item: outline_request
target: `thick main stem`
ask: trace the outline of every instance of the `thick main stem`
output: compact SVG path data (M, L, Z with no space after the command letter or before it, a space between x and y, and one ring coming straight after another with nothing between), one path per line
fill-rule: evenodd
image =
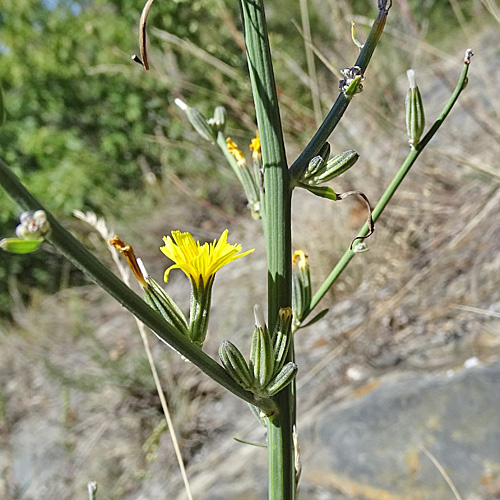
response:
M256 111L257 122L261 140L262 157L264 166L265 204L266 209L265 226L268 267L268 317L269 329L273 331L280 307L289 307L291 302L291 194L283 138L263 4L263 0L240 0L244 24L248 63ZM295 402L289 385L276 396L279 413L268 420L269 499L278 500L293 499L295 495L295 472L294 467L292 433Z

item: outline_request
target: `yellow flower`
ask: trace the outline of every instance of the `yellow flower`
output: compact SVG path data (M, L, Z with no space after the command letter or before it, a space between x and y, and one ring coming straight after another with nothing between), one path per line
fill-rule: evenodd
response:
M298 266L300 270L306 269L308 268L307 257L308 257L303 250L296 250L293 255L293 264Z
M252 152L252 156L256 161L260 161L261 157L261 144L260 137L258 131L256 133L256 137L252 139L249 148Z
M226 140L227 147L229 152L234 156L237 161L238 166L241 167L245 166L246 162L246 161L241 150L239 149L237 145L232 139L228 137Z
M200 284L205 287L212 279L216 272L229 263L254 251L254 249L241 253L241 245L227 243L228 229L221 234L219 241L215 240L211 243L200 244L200 242L196 242L191 234L187 232L183 233L179 231L172 231L172 237L168 236L163 238L165 245L160 248L163 253L175 263L165 271L164 279L166 283L171 270L177 268L182 270L197 288Z

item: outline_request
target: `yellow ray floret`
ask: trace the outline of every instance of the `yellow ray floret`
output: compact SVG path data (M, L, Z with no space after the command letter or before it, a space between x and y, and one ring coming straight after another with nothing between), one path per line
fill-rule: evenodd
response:
M249 148L252 152L252 155L254 159L260 160L261 156L261 144L260 137L258 131L256 133L256 137L252 139Z
M215 240L211 243L200 244L200 242L196 242L191 234L187 232L172 231L172 237L168 236L163 238L165 245L159 249L170 259L175 263L166 270L164 276L165 283L167 282L170 271L176 268L181 269L197 287L200 283L200 279L205 286L214 274L224 266L229 263L254 251L254 249L241 253L241 244L227 244L228 229L221 234L219 241Z
M298 265L299 269L305 269L308 265L307 261L307 257L308 257L303 250L296 250L293 255L292 259L294 265Z
M241 167L245 166L246 162L246 161L241 150L240 150L238 146L230 137L226 138L226 143L228 151L234 156L237 161L238 166Z

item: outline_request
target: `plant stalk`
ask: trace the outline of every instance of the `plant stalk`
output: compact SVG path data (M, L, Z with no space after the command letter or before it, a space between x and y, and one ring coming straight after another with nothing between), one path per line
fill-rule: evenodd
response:
M261 147L264 170L264 180L265 230L268 266L268 316L269 330L273 331L278 316L279 308L291 306L291 192L275 83L265 17L263 0L241 0L241 5L249 70L261 143ZM295 411L295 399L289 385L274 397L280 412L268 420L269 500L295 499L295 476L292 435Z

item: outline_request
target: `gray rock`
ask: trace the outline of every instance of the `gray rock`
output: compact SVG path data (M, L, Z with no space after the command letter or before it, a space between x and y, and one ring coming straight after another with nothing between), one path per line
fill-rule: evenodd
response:
M434 461L446 473L464 500L492 500L498 497L500 482L500 363L488 366L480 366L454 373L386 375L355 391L352 396L337 404L330 400L314 408L299 420L299 435L303 468L300 484L299 500L450 500L455 496ZM194 475L192 486L196 499L205 500L265 498L267 489L266 451L256 448L220 441L206 458L212 466ZM263 431L255 427L251 441L259 441Z
M332 406L327 403L313 412L309 420L317 422L304 428L301 447L304 455L304 484L312 483L341 491L348 497L396 499L447 500L453 497L450 487L431 459L433 457L449 476L463 498L485 498L486 483L498 482L500 468L500 364L485 367L476 367L445 378L441 376L422 377L414 375L396 378L389 376L363 397L344 401L338 405Z

